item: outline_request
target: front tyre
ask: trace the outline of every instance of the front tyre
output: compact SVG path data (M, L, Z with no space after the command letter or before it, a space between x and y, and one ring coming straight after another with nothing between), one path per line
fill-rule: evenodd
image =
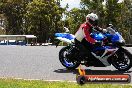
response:
M65 46L67 47L62 48L59 53L59 59L62 65L68 69L74 69L76 68L81 64L79 63L78 62L74 57L74 61L72 57L72 61L71 58L67 58L66 55L68 54L68 50L71 48L69 46Z
M112 63L113 66L120 71L128 71L132 66L132 57L131 53L127 50L123 48L119 49L115 55L115 58L113 58Z

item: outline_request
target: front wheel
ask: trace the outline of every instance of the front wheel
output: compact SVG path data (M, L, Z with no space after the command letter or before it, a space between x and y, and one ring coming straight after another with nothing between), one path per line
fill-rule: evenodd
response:
M113 66L120 71L128 71L132 66L132 60L131 56L132 56L130 52L127 50L123 48L121 49L119 49L115 55L115 58L113 58L112 63Z
M71 58L67 58L66 55L68 54L68 50L71 48L69 46L65 46L67 47L62 48L59 53L59 59L62 65L68 69L73 69L77 68L80 64L74 57L74 61L72 57L72 61Z

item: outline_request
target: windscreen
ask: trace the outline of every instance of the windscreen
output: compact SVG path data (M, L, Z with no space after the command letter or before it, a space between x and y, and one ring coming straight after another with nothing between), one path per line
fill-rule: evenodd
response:
M110 27L107 28L108 33L109 33L113 35L117 32L112 28Z

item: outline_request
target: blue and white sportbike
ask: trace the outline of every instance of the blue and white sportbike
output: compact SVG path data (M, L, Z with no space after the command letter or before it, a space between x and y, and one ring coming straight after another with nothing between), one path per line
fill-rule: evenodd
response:
M67 68L70 69L75 69L81 64L87 66L100 67L104 67L112 65L117 69L120 71L126 71L130 69L132 65L132 57L131 53L127 50L125 49L124 45L125 41L124 40L120 34L121 33L117 32L114 28L108 28L106 33L101 33L97 31L95 31L91 33L91 37L98 41L97 45L93 45L90 51L90 56L87 52L89 51L83 47L83 46L78 45L80 46L75 45L75 43L71 41L73 41L75 37L73 34L65 33L55 33L55 36L58 41L57 45L60 41L68 44L68 45L62 48L59 53L59 59L62 65ZM107 39L107 42L104 42L104 40L106 41Z

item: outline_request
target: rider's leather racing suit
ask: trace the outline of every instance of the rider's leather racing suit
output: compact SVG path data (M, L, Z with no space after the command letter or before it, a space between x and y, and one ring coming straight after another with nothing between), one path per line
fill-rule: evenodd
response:
M92 44L93 46L96 42L96 40L91 37L90 34L92 33L93 29L92 30L93 27L87 23L82 23L84 24L81 24L80 28L78 30L75 34L75 44L78 43L80 43L84 45L86 49L87 48L89 51L91 47L92 49ZM98 27L93 28L96 29L98 31L102 32L102 30Z

